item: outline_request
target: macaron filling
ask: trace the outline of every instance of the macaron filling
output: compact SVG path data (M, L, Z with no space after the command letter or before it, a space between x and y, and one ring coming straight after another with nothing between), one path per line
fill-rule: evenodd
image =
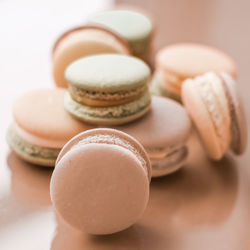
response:
M151 100L150 95L147 91L140 99L122 105L106 107L92 107L81 104L73 100L69 93L65 94L64 104L67 111L80 118L83 117L95 118L100 119L105 119L109 118L118 119L123 117L127 117L144 111L145 110L150 107Z
M167 168L172 165L178 164L179 162L184 160L187 156L188 152L188 150L185 144L180 144L178 145L170 146L163 148L153 148L155 149L150 148L146 148L146 150L149 156L152 163L165 163L160 165L162 169Z
M155 172L155 176L157 176L157 171L164 171L165 175L167 173L163 170L169 169L169 173L172 172L174 167L177 171L177 169L182 166L188 155L188 150L186 146L184 146L166 155L163 157L159 158L153 157L151 157L150 153L149 155L152 166L153 171Z
M219 142L223 153L229 148L230 138L229 134L230 128L229 109L227 99L223 90L222 83L221 79L217 75L213 73L207 73L200 77L195 78L194 82L198 88L198 90L202 98L202 100L206 108L213 123L214 129L218 138L220 138ZM218 91L220 94L219 96Z
M114 135L106 134L99 134L97 135L91 135L83 139L73 146L70 150L75 149L73 148L79 147L83 145L95 143L99 144L100 143L105 144L109 144L119 146L128 150L133 153L141 164L142 167L148 179L149 172L148 174L147 164L145 160L140 153L130 142L123 138L121 138L113 134Z
M139 97L145 93L148 89L147 85L143 85L132 89L127 90L113 91L96 91L85 89L80 88L80 87L69 84L69 90L71 95L74 100L82 104L85 104L91 106L103 106L110 106L111 102L116 102L113 104L117 105L127 103L137 99ZM96 102L90 102L92 101L96 101L97 105L93 104Z
M177 145L173 145L165 147L153 148L147 148L146 146L146 150L148 154L151 159L161 159L166 157L170 155L172 155L186 147L185 144L179 144Z
M36 162L37 161L43 161L43 160L49 164L47 165L54 165L55 162L60 150L59 148L55 148L43 147L33 144L30 143L26 141L19 135L15 129L14 125L11 125L8 130L7 135L7 141L9 145L17 154L26 159L29 160Z

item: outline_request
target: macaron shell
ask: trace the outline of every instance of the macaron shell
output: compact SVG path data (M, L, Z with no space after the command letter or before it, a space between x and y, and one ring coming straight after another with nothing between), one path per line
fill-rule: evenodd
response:
M189 136L191 129L191 122L187 113L185 109L177 102L167 98L156 96L152 96L151 107L150 111L140 119L136 121L123 125L115 127L124 132L129 134L134 137L139 141L140 141L145 148L153 149L156 148L167 148L165 147L181 144L186 141Z
M64 72L68 65L77 59L91 55L96 54L111 53L115 53L130 54L130 50L129 46L126 41L117 35L110 31L104 28L92 26L82 26L70 30L61 36L56 43L54 47L53 54L53 75L57 86L66 88L68 85L64 75Z
M80 122L72 118L65 110L63 106L65 90L61 89L41 89L31 91L24 94L15 101L13 108L13 112L14 120L19 127L23 130L30 134L43 139L56 141L57 140L65 143L71 138L77 134L88 129L92 128L94 127Z
M230 107L232 123L235 127L232 127L232 139L231 148L235 154L239 155L245 152L247 145L247 137L248 139L247 132L247 124L245 114L241 100L238 91L235 81L227 74L225 73L220 73L221 76L225 84L225 86L226 94L229 100Z
M171 73L185 78L192 77L203 74L209 71L222 71L226 72L235 78L237 74L236 66L233 60L229 56L222 52L212 47L207 46L198 44L188 44L176 44L165 48L159 51L156 58L156 63L159 67L163 68Z
M139 87L147 85L150 75L150 70L148 66L141 60L134 57L124 55L112 54L106 54L104 55L96 55L85 58L79 59L74 62L70 64L65 73L66 78L69 84L86 90L106 92L111 91L111 92L129 90Z
M105 25L111 28L122 35L124 37L129 40L132 40L141 39L151 34L152 28L152 24L150 20L145 16L142 14L138 12L127 10L115 10L111 11L107 11L101 12L91 18L90 18L89 22L96 23ZM129 19L130 23L134 23L135 26L131 26L128 21Z
M199 92L197 88L193 85L192 80L188 80L184 82L182 90L182 98L183 102L195 125L197 129L201 139L201 141L205 148L208 155L213 159L221 159L225 152L221 151L220 142L217 137L216 132L214 126L207 109L203 102Z
M140 13L134 11L126 10L112 10L110 11L106 11L99 13L91 18L90 18L89 22L95 24L101 25L109 28L115 32L119 34L124 38L127 39L131 46L134 55L139 57L143 59L143 60L147 60L150 54L151 43L153 27L152 23L149 18Z
M108 234L120 231L135 223L145 209L149 196L149 185L146 174L142 169L138 160L130 151L116 145L104 144L91 144L89 145L84 145L67 153L58 163L52 177L51 184L51 192L52 200L56 208L60 213L70 224L83 231L94 234ZM81 167L78 166L80 161Z

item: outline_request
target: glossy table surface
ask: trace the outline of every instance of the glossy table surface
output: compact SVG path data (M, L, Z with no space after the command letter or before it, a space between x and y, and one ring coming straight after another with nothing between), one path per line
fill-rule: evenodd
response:
M221 161L216 163L208 160L204 153L193 131L188 144L190 152L187 164L180 171L168 176L152 180L151 185L150 201L144 215L138 223L125 231L110 236L91 236L77 231L64 223L59 217L55 215L51 206L49 191L49 185L52 169L43 168L31 165L20 160L9 150L5 140L6 129L11 122L11 106L16 97L27 90L46 87L54 87L51 77L50 50L57 33L72 23L81 21L80 12L76 15L68 13L66 5L60 8L49 9L29 3L23 6L16 1L0 1L0 30L1 34L0 49L0 70L1 74L0 109L1 118L0 127L0 161L0 250L45 250L49 249L58 250L107 250L131 249L160 250L170 249L175 250L250 250L250 168L249 164L250 156L250 148L241 158L229 154ZM246 93L249 89L248 85L240 83L240 89L243 96L248 119L250 115L248 106L250 101ZM245 74L242 79L248 79Z

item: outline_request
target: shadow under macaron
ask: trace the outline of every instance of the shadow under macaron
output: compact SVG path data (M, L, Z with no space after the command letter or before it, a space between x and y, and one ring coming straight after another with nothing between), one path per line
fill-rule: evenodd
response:
M170 175L159 178L153 179L151 183L150 201L144 217L146 219L154 216L155 220L162 223L161 221L170 222L175 219L184 225L193 226L217 225L224 222L231 215L236 201L238 190L238 174L235 162L231 156L227 155L219 162L214 162L208 159L199 142L195 133L193 133L189 141L189 156L187 162L183 168L177 172Z

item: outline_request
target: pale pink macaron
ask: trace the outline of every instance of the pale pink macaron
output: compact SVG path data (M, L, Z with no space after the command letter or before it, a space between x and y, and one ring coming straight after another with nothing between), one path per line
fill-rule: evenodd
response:
M181 89L183 81L189 78L193 78L200 75L210 71L222 71L227 73L236 79L237 72L236 65L233 59L225 53L215 48L208 46L200 44L190 43L179 43L181 44L176 44L165 47L158 52L156 56L156 67L157 77L160 77L160 80L153 82L158 85L152 89L159 89L157 92L170 97L174 96L177 100L181 95Z
M55 43L52 53L52 57L53 75L55 83L58 87L62 87L67 88L68 84L64 76L65 70L69 64L78 59L86 56L98 54L108 53L131 54L130 49L128 42L117 34L103 27L99 27L91 25L87 25L74 28L67 31L60 36Z
M184 104L188 111L197 129L203 144L208 154L208 156L215 160L221 159L230 148L237 155L244 153L247 143L247 126L244 112L235 81L227 73L216 73L210 72L193 79L186 80L183 85L182 93L182 97Z
M147 155L140 143L130 136L120 131L111 129L94 129L81 133L75 137L66 144L60 153L57 160L55 169L52 176L50 189L52 202L57 213L69 224L82 231L93 234L109 234L117 232L127 228L136 222L142 215L147 205L149 197L149 185L151 177L151 166Z
M152 96L151 110L139 120L123 125L115 127L115 128L125 132L136 138L144 147L148 154L152 165L152 177L156 177L170 174L184 166L188 155L188 150L186 144L191 131L191 122L187 113L183 106L171 99L157 96Z

